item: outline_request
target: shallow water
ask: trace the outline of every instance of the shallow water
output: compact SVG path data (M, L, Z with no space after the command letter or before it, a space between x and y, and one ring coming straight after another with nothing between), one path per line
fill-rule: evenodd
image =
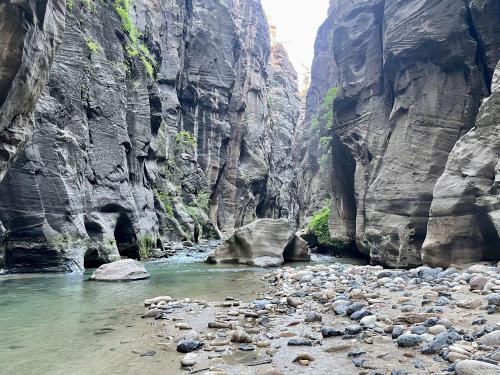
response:
M152 357L141 357L131 351L158 350L158 346L151 347L151 335L158 331L157 323L138 318L144 312L143 299L160 295L169 295L175 298L193 298L209 300L219 300L231 295L248 300L253 300L264 287L261 276L267 271L251 267L228 265L209 265L202 262L204 254L193 256L178 256L164 260L146 263L146 267L152 276L147 280L130 283L99 283L86 281L92 271L83 274L11 275L0 276L0 374L75 374L90 375L119 373L124 374L133 374L163 369L162 374L173 374L178 372L170 367L175 359L158 354Z

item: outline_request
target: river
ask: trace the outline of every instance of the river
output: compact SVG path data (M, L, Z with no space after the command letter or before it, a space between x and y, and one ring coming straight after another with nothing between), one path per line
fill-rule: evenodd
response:
M162 260L146 262L146 267L151 274L151 279L129 283L101 283L87 281L92 269L84 273L63 274L0 275L0 374L89 375L112 374L136 374L152 371L166 375L179 373L177 356L171 352L161 349L161 339L154 339L162 321L143 320L138 317L144 312L143 300L157 295L169 295L176 298L219 300L231 295L247 300L253 300L265 286L261 278L265 270L245 266L223 265L210 265L203 263L206 253L189 256L185 254ZM141 357L138 353L153 350L158 353L151 357ZM331 262L333 258L322 258L315 260ZM354 262L348 259L343 262Z

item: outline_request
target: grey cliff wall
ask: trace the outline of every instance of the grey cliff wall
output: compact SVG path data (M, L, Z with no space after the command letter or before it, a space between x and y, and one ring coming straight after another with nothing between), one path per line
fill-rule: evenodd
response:
M369 256L372 262L392 266L408 266L422 264L421 248L427 235L425 262L446 264L461 257L450 254L462 245L464 219L449 215L454 210L443 206L442 195L450 194L440 190L446 183L446 164L451 168L458 155L453 149L458 140L476 125L476 118L482 99L490 95L493 71L499 58L499 2L492 0L463 2L451 0L438 1L416 0L403 2L394 0L368 0L358 1L343 0L332 2L328 18L332 23L330 40L333 52L329 65L335 72L338 94L333 106L335 113L332 132L332 236L337 240L356 243L359 250ZM492 211L499 201L492 183L488 203L469 206L483 212L468 219L485 228L483 234L497 242ZM482 234L469 234L463 252L468 253L467 259L479 259L486 250L477 245ZM448 233L444 233L442 217L448 215ZM486 186L485 182L475 193L478 200ZM499 141L493 136L489 141L497 145ZM449 224L455 221L463 223L454 227Z
M259 1L179 0L161 1L147 0L108 2L83 2L76 0L68 7L63 43L56 56L49 81L36 108L36 125L33 137L0 184L0 218L7 231L2 246L7 268L13 271L64 271L79 270L124 257L141 258L164 255L173 242L212 237L263 216L288 217L293 209L289 191L291 163L272 158L270 154L290 144L295 124L296 88L293 73L280 80L281 66L290 67L285 53L278 64L271 63L271 46L268 26ZM267 102L272 90L281 108L270 110Z
M31 0L13 1L7 0L0 3L0 181L3 179L8 169L32 135L34 123L33 118L33 113L35 106L48 78L49 72L55 52L61 41L61 37L64 26L65 0ZM0 240L5 237L6 231L0 220ZM0 267L4 261L4 253L0 249Z
M435 185L426 239L423 245L423 262L438 265L466 262L475 262L484 259L500 259L500 206L499 202L500 162L500 62L494 73L490 96L483 101L473 128L456 143L448 158L445 170Z

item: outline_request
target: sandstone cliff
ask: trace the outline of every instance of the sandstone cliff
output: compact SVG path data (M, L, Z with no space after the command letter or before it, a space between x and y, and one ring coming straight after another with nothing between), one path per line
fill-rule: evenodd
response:
M196 241L245 224L261 216L288 217L292 206L289 190L291 162L271 156L290 146L298 114L295 77L283 49L276 47L272 60L268 25L259 0L173 0L160 2L151 0L101 2L76 0L67 3L67 15L63 43L56 56L47 86L36 108L36 124L33 138L10 169L0 187L0 219L8 231L2 246L8 268L14 271L68 271L96 265L123 257L140 258L163 255L172 241ZM270 95L276 96L276 108L269 104Z
M483 168L471 163L466 151L451 151L458 140L474 127L481 100L490 94L492 73L500 56L499 2L493 0L460 2L452 0L439 1L417 0L404 2L393 0L331 1L327 25L331 24L328 35L320 29L318 45L329 44L316 51L318 60L330 46L333 55L328 66L333 72L331 82L338 90L333 107L335 114L331 133L332 177L332 221L331 232L335 240L353 243L374 262L392 266L410 266L422 263L421 248L427 235L425 262L442 264L458 260L460 251L469 255L462 260L479 259L486 251L483 241L498 247L498 229L493 218L498 201L491 164L498 160L498 140L490 126L483 125L486 130L470 134L457 145L477 142L475 147L490 150L492 154L483 162L488 166L487 179L469 184L465 192L443 192L455 171L468 165L472 169L479 167L475 174L483 175ZM308 107L314 108L318 100L313 96L325 79L313 77L312 86L308 96ZM457 199L456 210L442 200L451 194ZM489 131L493 132L488 141L469 139ZM478 211L468 217L455 217L469 209ZM480 113L477 126L487 122ZM464 229L472 223L477 233ZM429 223L429 213L434 196L435 201ZM470 161L458 161L462 155ZM462 202L469 201L467 209ZM445 172L447 161L450 170ZM481 188L472 188L475 183Z

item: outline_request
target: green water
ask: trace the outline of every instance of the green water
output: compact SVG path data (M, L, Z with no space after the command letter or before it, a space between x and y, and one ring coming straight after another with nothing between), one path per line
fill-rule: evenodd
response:
M170 374L178 374L178 359L164 350L153 357L141 357L132 351L159 350L150 339L159 331L158 322L138 318L144 312L143 299L160 295L169 295L175 298L195 298L209 300L219 300L229 296L237 296L246 300L252 300L258 296L258 291L264 289L264 283L260 280L265 271L245 266L215 266L202 263L201 255L197 257L182 256L167 260L146 263L146 267L152 276L147 280L130 283L100 283L87 281L90 271L84 274L8 275L0 276L0 374L80 374L84 375L113 374L135 374L149 371Z

